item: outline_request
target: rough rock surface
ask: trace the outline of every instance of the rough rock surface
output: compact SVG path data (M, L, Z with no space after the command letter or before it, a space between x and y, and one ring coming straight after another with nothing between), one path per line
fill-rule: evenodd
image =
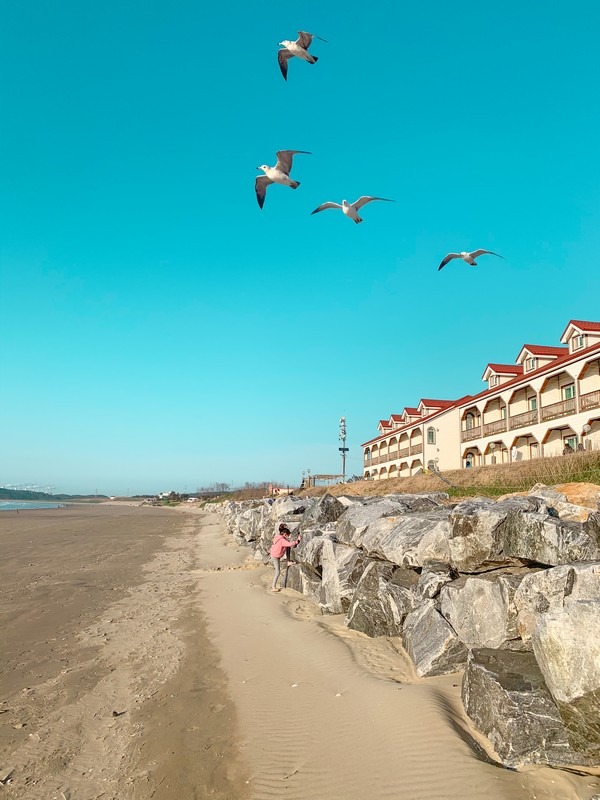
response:
M504 544L504 551L506 555L551 566L577 561L600 560L600 548L593 515L583 524L561 520L556 517L550 516L543 510L536 512L529 512L514 508L499 528Z
M517 626L518 633L524 641L530 641L533 632L541 617L549 611L560 609L569 604L580 600L589 601L600 601L600 562L576 562L571 564L530 572L523 579L515 593L514 602L518 613Z
M505 552L503 537L504 525L509 514L523 513L538 510L541 501L532 497L517 497L498 502L485 498L476 498L462 502L453 509L450 515L450 525L449 544L451 565L460 572L472 573L488 569L492 566L509 565L514 561L509 557L514 554Z
M402 630L402 640L419 676L429 676L445 674L458 671L466 665L468 650L458 638L449 624L436 609L434 600L426 600L407 615Z
M490 649L472 650L463 678L462 697L465 710L479 731L489 739L502 763L511 767L534 763L565 765L590 763L586 756L573 750L570 746L566 731L557 708L548 690L533 654Z
M452 626L461 641L469 648L498 648L508 640L517 639L517 611L514 601L515 591L527 574L526 568L507 568L472 576L464 576L444 586L440 592L441 614Z
M572 747L582 752L596 764L600 761L600 601L577 601L548 612L540 618L534 630L532 640L534 653L549 690L558 707Z
M416 575L410 570L396 569L393 565L371 560L367 565L361 578L358 583L347 612L345 624L351 629L360 631L372 637L381 636L400 636L404 619L413 606L414 598L414 591L417 581Z

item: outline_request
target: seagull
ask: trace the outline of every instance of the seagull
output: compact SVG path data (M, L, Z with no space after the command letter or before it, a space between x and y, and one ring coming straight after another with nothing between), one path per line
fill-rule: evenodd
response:
M307 151L289 150L281 150L276 152L277 158L276 166L261 165L255 169L262 170L265 174L257 178L255 182L255 188L257 200L261 210L264 204L267 188L271 183L276 183L288 186L293 189L297 189L301 183L290 178L289 174L291 170L293 156L296 154L312 154Z
M499 254L483 249L478 249L471 252L449 253L442 261L438 269L439 272L450 260L457 258L462 258L467 263L472 266L477 266L475 259L480 256L486 254L492 254L499 257L505 258Z
M325 40L313 34L302 31L298 31L299 36L296 41L284 40L278 44L284 48L278 51L278 58L280 69L285 80L287 81L288 60L295 56L300 58L314 65L318 61L318 57L312 55L307 51L312 41L313 37L325 42Z
M344 199L341 204L328 201L322 204L313 211L311 215L327 209L341 209L345 215L358 224L364 221L357 212L365 205L370 202L378 200L389 202L396 202L382 197L368 196L362 196L353 203L349 203Z

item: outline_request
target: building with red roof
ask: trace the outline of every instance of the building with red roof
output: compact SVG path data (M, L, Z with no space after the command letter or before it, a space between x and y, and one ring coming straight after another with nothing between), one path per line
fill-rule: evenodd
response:
M378 424L379 435L363 444L364 463L363 472L366 479L381 479L414 475L425 469L444 470L518 461L600 447L600 322L570 320L560 339L562 346L523 344L514 364L489 362L482 376L488 387L477 394L464 396L455 400L437 400L422 398L417 406L405 407L401 415L393 414Z

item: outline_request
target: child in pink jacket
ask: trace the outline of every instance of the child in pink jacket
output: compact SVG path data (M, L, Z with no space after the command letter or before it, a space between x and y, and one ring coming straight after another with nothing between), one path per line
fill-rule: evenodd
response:
M275 534L270 551L270 555L275 571L271 591L278 592L281 590L277 586L281 571L280 566L280 561L287 548L295 547L301 540L299 536L294 542L290 540L291 533L286 524L280 523L278 533Z

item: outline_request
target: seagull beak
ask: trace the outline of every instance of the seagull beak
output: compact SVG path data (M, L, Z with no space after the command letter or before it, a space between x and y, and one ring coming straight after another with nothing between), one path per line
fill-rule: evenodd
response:
M259 170L259 172L261 168L257 166L256 169L257 170Z

